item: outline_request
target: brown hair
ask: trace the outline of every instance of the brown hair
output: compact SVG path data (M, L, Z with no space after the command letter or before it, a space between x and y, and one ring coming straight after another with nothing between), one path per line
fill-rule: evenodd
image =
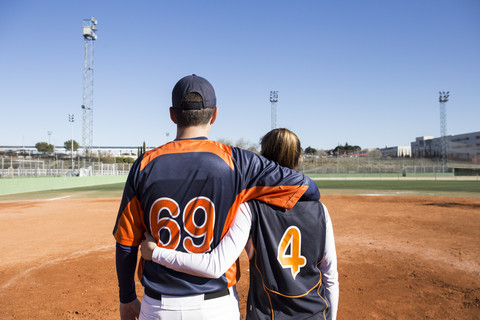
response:
M192 126L205 125L209 123L217 107L209 107L197 110L186 110L175 108L173 108L178 127L182 128ZM187 94L183 100L183 101L188 102L203 102L202 96L197 93L193 92Z
M278 163L282 166L293 169L297 167L299 163L301 154L301 144L296 134L289 130L284 128L277 129L274 129L267 133L261 140L261 154L265 157Z

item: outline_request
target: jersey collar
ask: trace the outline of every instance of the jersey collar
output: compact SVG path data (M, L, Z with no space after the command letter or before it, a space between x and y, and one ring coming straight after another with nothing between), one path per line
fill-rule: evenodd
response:
M175 141L190 140L208 140L208 137L202 136L198 137L192 138L178 139L173 140Z

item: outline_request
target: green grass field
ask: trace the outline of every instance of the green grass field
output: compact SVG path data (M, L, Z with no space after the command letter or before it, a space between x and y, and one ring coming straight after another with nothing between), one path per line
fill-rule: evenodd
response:
M323 194L375 194L398 195L422 195L445 196L457 196L480 197L480 181L459 181L451 180L447 181L437 180L320 180L315 182Z
M413 196L418 195L476 197L480 197L480 181L449 181L427 180L412 180L408 181L400 180L320 180L316 182L320 190L321 194L364 194L387 195L409 195ZM124 183L108 184L56 190L50 190L24 193L20 193L0 196L0 201L48 199L67 197L72 198L110 198L121 197L123 191Z
M115 183L113 184L107 184L74 188L51 190L40 191L24 193L19 193L0 196L0 201L22 200L26 200L49 199L66 197L73 198L120 198L122 195L124 183Z
M403 177L403 175L399 173L343 173L345 174L340 173L322 174L311 173L307 173L308 176L312 178L399 178L399 179ZM418 173L414 174L406 174L405 177L414 178L435 178L450 177L454 177L454 173Z

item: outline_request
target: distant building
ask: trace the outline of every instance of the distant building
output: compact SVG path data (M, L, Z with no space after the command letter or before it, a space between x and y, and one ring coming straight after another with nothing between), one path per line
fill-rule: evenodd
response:
M450 135L446 137L447 141L447 155L449 160L474 161L479 161L476 159L480 159L480 131L476 132L454 135ZM441 158L441 138L434 138L431 136L424 136L422 137L417 137L415 141L411 143L411 152L413 157L420 158Z
M392 147L387 147L379 149L382 154L383 157L395 157L393 158L400 157L411 157L411 146L396 146Z

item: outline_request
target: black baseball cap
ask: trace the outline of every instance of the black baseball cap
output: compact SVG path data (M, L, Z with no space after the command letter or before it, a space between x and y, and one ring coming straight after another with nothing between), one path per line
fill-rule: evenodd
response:
M212 85L204 78L192 73L192 75L184 77L177 82L173 89L172 94L172 104L173 108L187 110L198 110L206 108L216 107L216 98L214 89ZM184 99L188 93L198 93L202 98L203 102L185 102Z

